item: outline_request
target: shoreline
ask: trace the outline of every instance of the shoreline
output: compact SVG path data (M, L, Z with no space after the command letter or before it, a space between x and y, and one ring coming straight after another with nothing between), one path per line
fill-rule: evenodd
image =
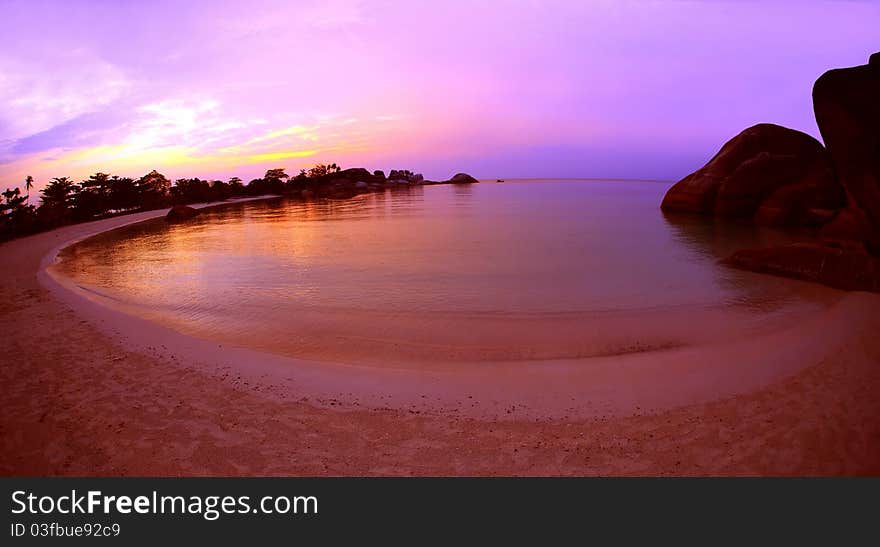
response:
M76 223L31 235L26 237L32 237L82 225L91 225L106 222L111 226L107 227L102 225L98 230L78 233L75 238L64 242L58 245L45 255L40 265L40 269L43 270L54 262L61 250L89 238L105 232L132 225L161 218L169 212L169 207L134 213L118 215L95 221ZM230 199L221 201L192 204L186 205L195 209L207 209L229 205L254 201L259 201L271 199L280 199L285 196L273 194ZM119 223L110 222L119 219Z
M187 334L129 312L50 268L61 250L96 233L61 243L42 259L37 277L42 285L113 339L124 341L127 348L144 353L161 346L163 352L217 377L242 376L242 381L268 389L285 399L309 400L322 406L381 408L436 414L454 414L480 419L554 419L629 415L638 410L650 412L746 393L808 366L809 358L829 354L834 348L826 336L817 335L827 324L844 325L848 315L828 321L839 304L833 305L819 317L794 318L755 338L623 353L585 357L542 360L486 361L377 365L373 363L318 361L227 344ZM140 219L111 226L110 230L149 219ZM648 325L661 320L656 317L646 317ZM699 317L699 312L691 308L690 318ZM540 382L542 389L536 390L533 383ZM805 324L790 326L801 319Z
M5 474L18 474L41 461L46 474L66 474L71 466L53 469L43 457L28 465L20 457L25 416L64 421L70 416L55 416L55 398L36 397L23 387L29 373L62 401L104 401L115 409L109 414L86 413L90 424L143 422L154 397L145 397L144 389L202 412L179 417L191 426L168 437L172 455L188 451L192 433L210 431L210 439L248 443L248 433L236 432L230 419L239 409L229 399L244 399L267 414L248 412L248 426L267 435L282 415L293 421L305 413L325 433L347 431L345 442L365 443L386 453L393 466L369 470L339 461L368 458L368 454L327 447L317 460L335 462L335 474L458 474L648 474L685 472L667 463L625 457L609 466L582 461L543 466L531 461L496 466L464 457L475 452L471 438L489 435L496 444L539 438L538 447L574 427L580 435L568 440L581 447L585 436L609 435L645 446L640 455L651 457L650 445L691 446L695 465L689 472L746 473L760 471L741 464L725 471L712 462L719 447L696 442L695 429L714 437L720 432L718 424L693 420L723 406L735 417L759 411L754 402L771 394L794 401L800 409L779 408L768 411L789 417L776 425L780 436L803 420L813 423L809 435L822 437L830 421L841 422L863 449L847 462L846 469L877 473L880 466L880 426L875 424L880 404L874 401L880 381L880 345L871 335L880 329L880 295L848 292L828 310L805 323L742 343L686 348L590 359L586 362L543 362L470 366L427 373L308 362L198 340L94 302L45 270L62 248L103 231L161 216L164 209L60 228L4 244L25 261L13 265L13 287L24 288L25 300L2 309L2 326L14 335L28 329L28 316L38 314L61 330L52 337L39 336L39 354L65 355L48 361L21 346L22 362L3 363L3 380L14 392L4 396L3 447L15 459L1 466ZM90 375L114 381L110 394L96 386L72 392L57 382L74 375L82 382ZM792 454L810 474L827 474L821 466L841 463L804 453L805 448ZM412 445L436 452L451 434L460 441L445 445L446 457L427 464ZM645 432L663 428L676 417L690 425L660 441ZM845 371L845 386L831 391L820 382L804 388L814 376L834 376ZM737 421L725 427L755 432L766 428L766 421ZM146 442L144 434L154 428L136 427L127 434L130 443ZM218 463L188 470L199 474L235 470ZM829 416L827 404L812 404L829 396L845 407ZM279 468L280 474L322 473L319 468ZM167 474L168 466L139 463L148 474ZM292 450L291 438L271 443L275 453ZM78 467L72 474L108 473L107 467ZM381 441L394 431L410 433L390 446ZM60 450L68 457L87 457L93 450ZM515 431L508 440L491 434L500 427ZM127 459L110 451L104 455L109 463ZM271 474L271 465L240 472ZM852 401L854 390L874 395ZM458 471L450 471L448 458L457 459ZM72 360L85 368L81 371L68 369Z

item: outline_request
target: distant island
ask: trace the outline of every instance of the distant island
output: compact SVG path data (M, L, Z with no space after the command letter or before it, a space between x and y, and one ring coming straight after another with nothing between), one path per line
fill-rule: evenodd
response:
M443 184L471 184L479 181L466 173L459 173L447 180L439 181L425 179L423 175L407 170L391 170L387 176L382 170L370 171L364 168L341 169L336 163L316 165L293 176L288 175L283 168L268 169L262 178L253 179L246 184L238 177L232 177L226 181L184 177L173 182L155 170L137 179L99 172L78 183L67 177L53 178L40 192L40 206L32 205L30 193L34 180L28 175L23 194L19 186L2 192L3 201L0 205L0 241L48 230L67 224L89 221L122 214L173 207L168 216L169 221L184 220L197 214L187 204L216 202L236 198L269 195L309 198L316 197L347 198L362 193L397 187Z

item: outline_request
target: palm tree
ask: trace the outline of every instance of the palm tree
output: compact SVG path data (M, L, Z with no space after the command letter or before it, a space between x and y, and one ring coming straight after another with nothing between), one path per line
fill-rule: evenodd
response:
M26 204L29 204L29 192L33 187L33 180L34 180L32 176L28 175L26 178L26 201L25 199Z

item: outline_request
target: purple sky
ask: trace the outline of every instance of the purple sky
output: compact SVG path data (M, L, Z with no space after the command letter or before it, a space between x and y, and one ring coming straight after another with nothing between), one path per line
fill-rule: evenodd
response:
M20 184L26 174L34 174L40 187L51 176L83 177L98 170L137 177L155 167L172 178L185 176L254 178L270 167L286 167L289 173L323 160L373 169L410 168L436 179L464 170L480 177L620 177L676 179L699 167L729 138L754 122L774 122L817 135L810 96L812 83L826 68L862 64L880 47L880 1L604 0L561 2L334 0L270 2L161 2L0 0L0 188Z

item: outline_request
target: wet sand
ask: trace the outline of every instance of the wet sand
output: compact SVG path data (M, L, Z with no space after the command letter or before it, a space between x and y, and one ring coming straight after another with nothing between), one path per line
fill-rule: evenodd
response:
M880 295L847 293L816 316L747 340L579 360L442 368L424 372L339 366L297 361L190 338L98 304L44 271L59 248L89 235L164 213L157 211L72 226L3 244L5 279L0 300L0 325L6 335L6 350L0 360L3 387L0 472L7 475L433 475L880 474Z

